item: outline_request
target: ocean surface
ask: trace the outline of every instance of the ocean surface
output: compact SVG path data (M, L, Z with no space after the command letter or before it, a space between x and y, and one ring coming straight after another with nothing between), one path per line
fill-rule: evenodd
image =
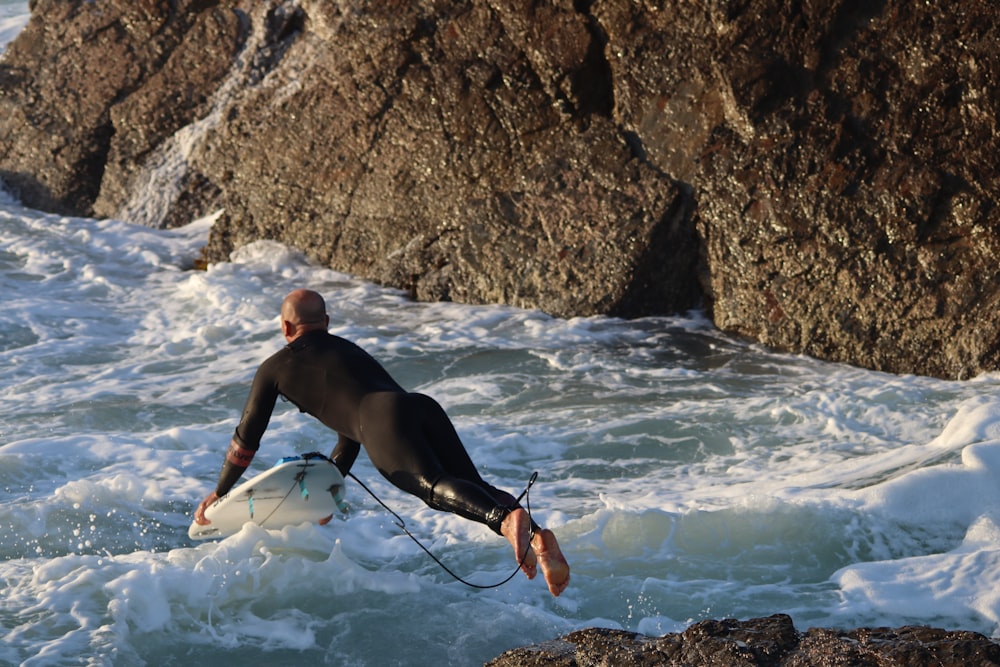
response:
M1000 636L1000 374L960 382L890 375L770 351L720 334L702 314L628 321L599 317L566 320L512 307L413 303L401 294L320 267L278 243L258 242L204 272L192 268L212 219L172 231L157 231L123 221L64 218L28 209L0 190L0 537L0 665L477 665L512 648L595 625L656 634L677 631L700 619L790 614L798 628L925 624ZM371 350L407 387L434 395L445 406L485 477L517 494L537 470L529 502L537 520L556 530L572 568L572 585L560 599L519 575L498 589L476 590L454 580L404 535L384 509L349 481L349 511L324 527L304 525L271 532L251 526L227 539L194 544L186 535L194 506L213 487L257 364L282 346L277 311L283 296L297 286L319 290L328 299L333 331ZM454 571L481 585L503 580L516 566L507 544L482 526L431 510L385 483L362 453L354 472L405 519L407 527ZM332 449L334 435L280 401L253 470L263 470L285 455ZM27 19L27 3L0 1L0 45L12 40Z

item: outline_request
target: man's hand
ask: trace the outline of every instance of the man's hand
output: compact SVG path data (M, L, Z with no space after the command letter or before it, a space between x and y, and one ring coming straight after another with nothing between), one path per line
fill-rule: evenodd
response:
M211 523L205 516L205 512L207 508L218 500L219 498L215 491L212 491L199 505L194 514L194 521L199 525L207 525Z

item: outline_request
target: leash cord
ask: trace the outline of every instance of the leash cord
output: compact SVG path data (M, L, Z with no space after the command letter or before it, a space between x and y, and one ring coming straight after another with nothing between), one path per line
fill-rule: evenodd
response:
M266 517L257 523L263 527L266 522L274 515L291 494L296 485L300 485L305 478L306 472L303 470L297 474L288 491ZM253 520L253 491L251 488L248 500L250 516Z
M531 546L531 541L534 536L534 523L531 517L530 500L529 490L536 480L538 475L536 470L531 476L524 490L517 498L515 502L519 504L523 497L529 521L529 539L526 548L513 572L503 580L492 584L478 584L468 581L455 573L449 568L436 556L416 537L408 530L403 519L352 473L348 471L348 475L356 482L378 503L396 519L395 524L435 562L448 574L456 580L470 587L480 589L490 589L499 587L509 582L517 573L524 563Z

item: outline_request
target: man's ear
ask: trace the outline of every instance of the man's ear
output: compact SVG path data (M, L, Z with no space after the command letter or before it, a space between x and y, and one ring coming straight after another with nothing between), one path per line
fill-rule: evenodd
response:
M294 336L296 329L295 325L291 322L283 319L282 322L282 333L286 338L290 338Z

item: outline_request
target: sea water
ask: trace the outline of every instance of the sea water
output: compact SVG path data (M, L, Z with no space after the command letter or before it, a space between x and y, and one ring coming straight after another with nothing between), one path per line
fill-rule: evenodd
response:
M603 317L560 319L511 307L413 303L403 295L309 263L301 254L273 242L257 242L205 271L193 267L213 220L209 217L174 231L157 231L123 221L64 218L25 208L6 192L0 194L0 402L0 665L213 665L242 660L262 665L476 665L510 649L595 625L655 634L677 631L700 619L790 614L798 627L927 624L1000 636L1000 374L959 382L880 373L773 352L719 333L701 313L626 321ZM282 346L277 309L286 292L298 287L317 289L328 299L332 331L367 347L406 387L431 394L445 406L485 478L517 494L537 470L529 501L536 520L556 531L572 568L572 584L559 599L520 575L498 588L479 590L454 580L401 531L392 515L351 481L348 511L329 524L268 531L252 526L227 539L196 543L186 537L192 509L213 487L257 364ZM484 527L428 508L382 480L362 453L354 471L452 571L477 584L499 583L516 568L509 546ZM261 471L283 456L333 448L334 434L280 401L252 470ZM0 39L11 40L26 18L27 4L0 1Z

